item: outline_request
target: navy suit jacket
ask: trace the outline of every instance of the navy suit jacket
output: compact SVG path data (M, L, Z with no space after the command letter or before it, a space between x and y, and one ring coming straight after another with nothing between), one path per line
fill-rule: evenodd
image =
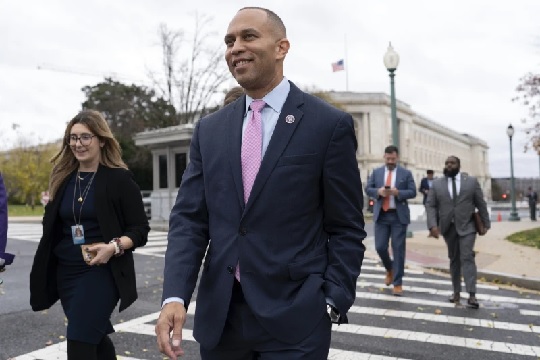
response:
M365 249L362 242L366 235L362 211L363 194L356 156L356 142L352 117L317 98L303 92L291 83L291 89L283 107L251 192L248 202L244 206L240 156L245 105L245 96L199 121L192 138L188 165L171 215L164 274L163 298L176 297L184 299L187 307L191 301L202 261L205 257L198 290L194 329L194 338L207 348L213 348L220 339L227 316L233 286L236 263L240 263L241 283L245 299L260 325L278 340L293 344L308 336L326 313L326 297L331 298L342 316L342 322L347 322L346 313L354 302L356 285Z
M423 192L425 191L423 190L430 190L428 179L429 178L425 177L421 179L419 190L422 193L423 197L423 204L425 205L426 203L428 194ZM434 180L433 178L432 182Z
M400 223L405 225L410 223L410 211L408 205L407 199L415 198L417 194L414 180L411 172L408 170L398 165L396 168L396 177L395 186L399 191L399 195L395 198L396 210ZM366 192L372 198L376 199L373 210L373 222L377 221L382 207L383 197L379 196L377 192L379 188L383 187L385 184L384 172L385 174L385 165L374 170L368 181Z
M11 264L15 256L13 254L7 253L5 251L7 243L8 216L7 196L7 192L5 187L1 173L0 174L0 258L4 260L7 265Z

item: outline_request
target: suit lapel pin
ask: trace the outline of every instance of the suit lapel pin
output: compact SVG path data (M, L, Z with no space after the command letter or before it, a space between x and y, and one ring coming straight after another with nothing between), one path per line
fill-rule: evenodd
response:
M294 123L295 119L296 118L292 115L287 115L285 119L286 123L290 124Z

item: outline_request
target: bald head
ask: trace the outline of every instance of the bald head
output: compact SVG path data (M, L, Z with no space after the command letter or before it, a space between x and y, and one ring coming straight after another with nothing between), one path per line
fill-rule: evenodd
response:
M272 28L275 36L279 39L286 37L286 28L282 20L277 14L270 10L265 8L259 7L244 7L237 12L245 10L259 10L265 12L271 28Z

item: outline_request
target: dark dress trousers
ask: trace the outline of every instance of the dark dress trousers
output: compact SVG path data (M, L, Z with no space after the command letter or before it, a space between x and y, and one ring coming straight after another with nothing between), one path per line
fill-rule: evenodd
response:
M212 349L218 344L226 321L233 287L236 263L240 263L241 285L245 301L262 328L276 340L294 345L310 334L326 314L326 298L332 298L340 314L342 322L347 322L347 312L355 300L355 291L365 249L362 242L366 235L364 230L362 186L355 154L357 146L352 117L317 98L303 92L291 83L290 91L282 109L253 186L248 202L244 205L241 161L242 125L245 112L245 96L199 121L194 132L190 150L190 159L171 215L164 274L163 298L176 297L183 298L188 306L191 300L203 258L208 247L197 294L194 329L194 336L203 348Z
M149 228L139 188L134 181L130 171L117 168L110 168L100 165L94 180L95 190L94 199L95 213L103 241L107 242L116 237L127 236L133 241L134 247L128 250L121 257L112 257L108 263L120 298L119 311L124 310L135 301L137 297L133 252L135 248L146 244L148 236ZM71 174L61 186L56 195L46 206L43 222L43 235L38 246L30 275L30 303L33 310L38 311L50 308L59 298L57 279L58 258L53 252L64 236L61 217L59 212L63 196L70 179L75 174ZM95 296L99 296L99 287L95 292Z

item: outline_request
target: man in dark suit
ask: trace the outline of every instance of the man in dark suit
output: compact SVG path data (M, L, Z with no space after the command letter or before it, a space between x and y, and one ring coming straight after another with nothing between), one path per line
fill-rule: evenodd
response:
M399 154L397 146L387 146L384 152L385 165L374 170L368 181L366 192L369 196L376 199L373 214L373 220L375 224L375 244L376 250L386 270L385 285L393 284L393 295L402 297L402 278L404 274L404 270L406 247L405 243L407 228L410 221L410 212L407 200L416 197L416 186L412 175L410 171L398 165ZM392 261L388 250L390 237L393 255Z
M5 251L7 244L8 217L7 197L7 193L1 173L0 174L0 273L4 270L6 265L10 265L12 263L15 256L13 254L7 253Z
M172 210L165 262L162 311L155 328L160 352L174 359L183 352L181 347L182 331L203 258L206 254L198 288L193 335L200 344L201 359L327 359L330 344L331 322L347 323L347 313L355 298L355 289L365 250L362 241L366 236L362 211L363 199L356 155L356 140L351 116L300 90L283 76L283 62L289 48L284 25L276 13L260 8L244 8L239 11L229 25L225 39L227 48L225 58L232 74L247 94L198 122L192 139L189 164L184 174L175 205Z
M476 178L460 172L460 160L455 156L449 156L445 162L444 177L434 180L432 188L429 193L427 203L427 224L433 237L438 238L441 233L447 245L450 262L450 270L454 292L448 301L458 304L460 300L461 284L461 272L463 272L463 277L469 297L466 304L472 308L476 309L480 306L475 296L477 272L474 255L474 245L476 237L476 228L472 216L477 208L486 230L491 226L486 203L480 186Z
M529 186L527 195L529 208L530 212L530 217L531 221L536 221L536 210L537 206L538 198L537 192L533 191L532 187L530 187Z
M434 175L434 171L432 170L427 170L426 175L427 173L427 176L421 179L419 190L423 195L423 203L425 207L427 199L427 198L429 191L432 186L433 179ZM432 237L431 234L428 234L428 237Z
M432 170L427 170L426 175L427 173L427 176L421 179L419 190L423 195L423 204L426 205L427 198L430 188L431 190L434 175L434 171Z

